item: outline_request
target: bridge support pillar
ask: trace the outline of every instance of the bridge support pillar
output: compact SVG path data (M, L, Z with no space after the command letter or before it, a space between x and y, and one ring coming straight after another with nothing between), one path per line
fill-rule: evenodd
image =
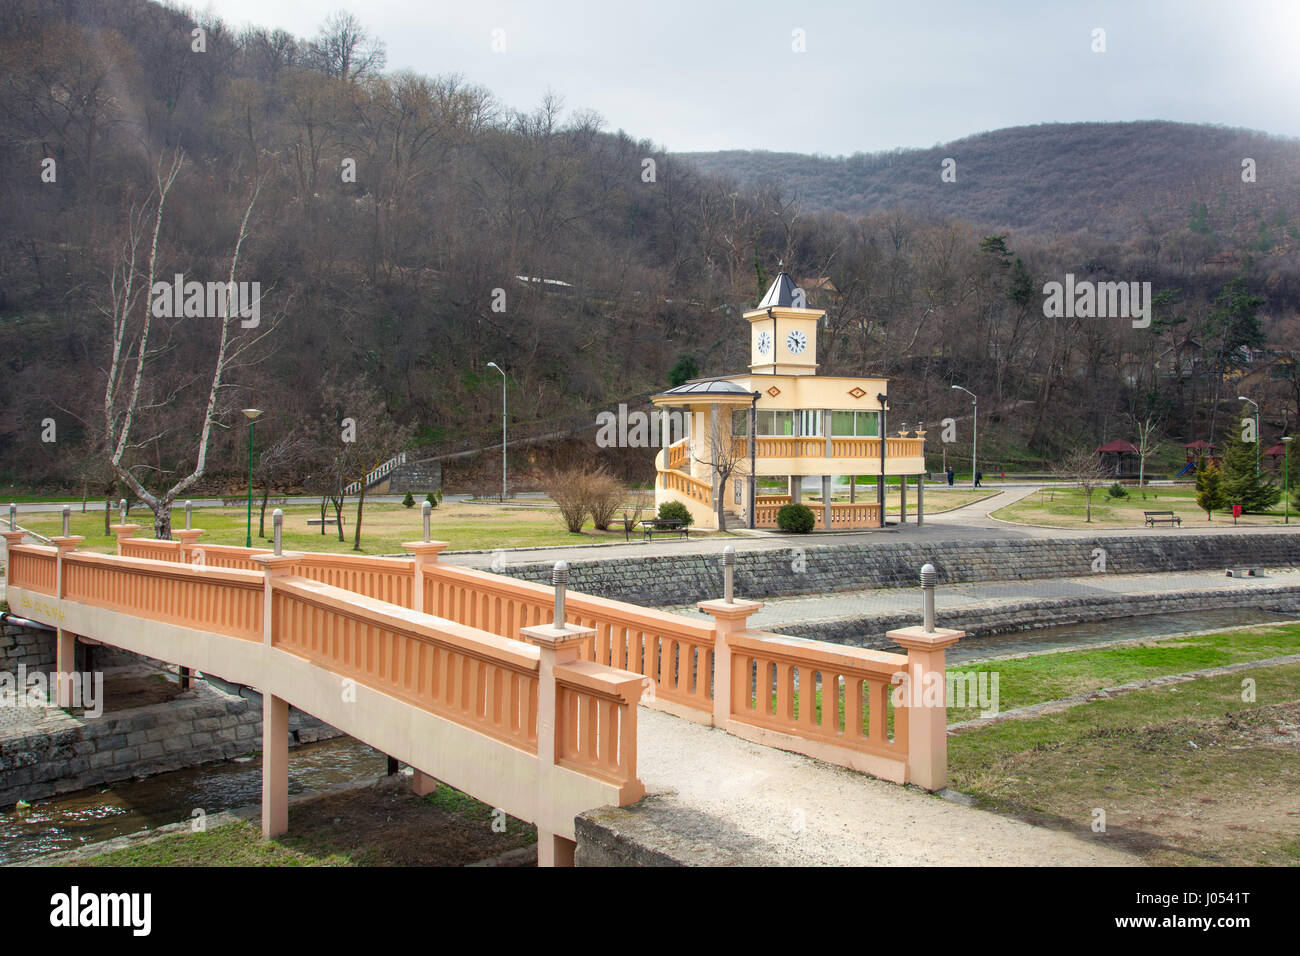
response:
M72 695L72 676L77 670L75 659L76 647L76 635L69 631L59 628L56 634L55 705L59 708L70 708L74 706Z
M263 699L262 813L262 829L264 837L269 839L284 834L288 828L288 771L289 703L285 700L264 692Z

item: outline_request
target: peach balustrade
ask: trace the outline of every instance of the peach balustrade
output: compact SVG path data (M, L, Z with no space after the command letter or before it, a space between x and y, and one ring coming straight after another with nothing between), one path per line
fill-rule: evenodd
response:
M556 760L560 765L598 776L622 787L636 780L636 708L642 694L644 679L628 673L587 661L576 661L556 665L557 695Z
M360 600L349 592L292 577L272 578L273 645L311 660L332 671L386 692L447 719L535 754L537 744L538 650L516 639L504 638L445 620L437 620L369 599Z
M62 599L128 613L139 617L251 640L262 640L264 573L258 572L197 567L176 563L82 552L64 552Z
M165 561L178 562L184 561L182 541L175 540L126 537L121 537L120 542L120 553L123 557L142 558Z
M667 464L669 469L681 469L689 466L690 455L689 446L690 438L684 438L670 445L667 450Z
M891 681L908 670L907 656L762 633L742 633L730 635L732 678L730 719L804 738L829 741L839 746L884 756L907 757L907 708L891 708ZM890 711L894 717L892 738L887 731Z
M829 528L852 528L875 527L879 525L880 509L878 503L870 502L847 503L843 502L832 502L829 515Z
M58 549L50 546L10 544L8 551L7 581L28 589L50 595L57 595L57 571Z
M710 483L675 470L660 470L659 475L665 489L673 490L711 507L712 499L712 488Z
M412 559L383 558L357 555L340 555L321 553L301 553L296 560L287 566L286 573L314 580L386 602L408 608L412 607L412 595L414 583L414 563Z
M582 649L583 659L650 677L657 682L656 696L700 711L710 710L713 631L710 622L571 591L566 600L566 621L572 625L593 628L597 633ZM424 611L503 636L518 634L523 627L538 625L550 619L554 591L550 587L477 570L438 563L423 565Z

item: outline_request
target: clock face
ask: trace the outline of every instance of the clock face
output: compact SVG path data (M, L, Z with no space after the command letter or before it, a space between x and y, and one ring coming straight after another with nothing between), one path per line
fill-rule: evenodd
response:
M786 347L791 353L797 355L802 353L807 348L807 339L805 334L799 330L792 330L787 336L785 341Z
M770 334L766 331L762 331L757 339L757 347L759 354L766 356L770 351L772 342Z

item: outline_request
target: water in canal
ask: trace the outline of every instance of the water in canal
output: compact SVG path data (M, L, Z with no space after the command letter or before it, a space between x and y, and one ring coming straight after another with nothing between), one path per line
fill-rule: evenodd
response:
M203 766L38 801L26 810L0 809L0 866L48 852L65 850L146 829L189 820L194 809L201 808L208 814L258 804L261 794L260 759L254 758ZM1035 629L962 641L948 652L950 663L1034 651L1088 646L1115 641L1177 635L1205 630L1297 619L1294 615L1244 608L1147 615L1058 627ZM381 753L348 737L299 746L290 752L290 792L324 789L344 782L377 777L386 771L386 758Z

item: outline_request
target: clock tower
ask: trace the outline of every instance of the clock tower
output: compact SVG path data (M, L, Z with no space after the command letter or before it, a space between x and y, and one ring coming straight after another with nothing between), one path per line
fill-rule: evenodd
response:
M817 370L816 352L817 328L825 310L806 308L804 293L783 270L777 277L757 307L744 313L744 318L751 323L751 372L763 374L812 375Z

